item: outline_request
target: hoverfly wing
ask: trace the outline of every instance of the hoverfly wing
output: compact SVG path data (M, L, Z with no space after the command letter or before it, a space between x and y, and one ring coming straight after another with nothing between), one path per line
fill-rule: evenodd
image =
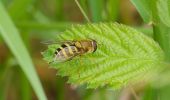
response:
M70 61L75 57L81 54L76 54L74 55L73 55L66 59L60 60L62 59L54 59L53 61L49 62L49 64L54 63L61 63L65 62Z
M47 41L45 41L39 42L46 45L55 44L62 44L66 43L70 44L74 42L70 40L61 41L49 40Z
M56 41L52 40L48 40L46 41L42 41L39 43L47 45L54 44L58 44Z

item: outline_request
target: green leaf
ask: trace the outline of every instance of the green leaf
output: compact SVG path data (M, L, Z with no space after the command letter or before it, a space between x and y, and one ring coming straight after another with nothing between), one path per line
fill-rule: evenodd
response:
M7 44L9 48L12 52L13 54L16 58L21 67L21 68L27 77L33 88L35 92L40 100L46 100L46 97L42 88L42 86L36 72L34 68L34 66L31 60L30 56L27 51L25 45L24 45L22 40L17 29L15 27L8 15L4 8L2 4L0 2L0 13L1 11L0 18L0 35L2 35L2 37Z
M136 9L138 10L144 21L147 22L147 23L150 22L152 20L152 11L150 7L150 3L152 3L150 2L151 0L131 0L132 3L134 4L135 7L136 7ZM149 2L150 2L150 3Z
M63 15L63 4L64 6L63 0L56 0L56 16L58 21L59 19L59 21L63 20L64 16Z
M102 20L102 16L103 6L104 3L103 0L88 0L91 12L92 16L92 21L94 22L98 22Z
M159 43L161 47L164 51L166 55L166 60L169 61L170 61L170 49L169 51L170 47L170 38L169 40L170 36L170 27L168 27L163 24L158 24L154 26L153 27L154 35L154 39Z
M69 82L75 84L86 84L88 88L96 88L102 86L106 86L114 88L112 89L120 88L130 83L135 83L141 80L146 78L144 77L149 77L150 73L156 72L160 67L164 61L164 56L163 52L157 43L150 38L141 33L134 29L124 25L115 23L99 23L101 24L96 24L78 25L74 26L70 29L67 30L60 35L56 36L58 40L75 40L88 39L92 39L96 40L98 44L97 51L93 53L84 55L80 57L76 57L70 61L68 61L61 63L53 63L50 65L58 70L58 75L65 76L69 76ZM51 62L54 58L55 49L61 45L54 45L49 45L49 47L43 54L44 58L47 62Z
M23 19L29 18L30 16L30 14L29 14L32 9L33 4L32 6L33 2L34 4L34 0L13 0L11 4L9 5L8 10L11 17L12 18L14 18L12 19L19 21L17 20L21 21Z
M107 3L108 19L111 21L116 21L118 16L120 3L120 0L108 0Z
M144 92L142 93L144 93L141 100L157 100L159 96L158 91L159 90L152 88L154 87L148 86L146 86ZM161 98L161 100L162 100L162 99Z
M158 14L160 18L160 19L163 23L169 27L170 27L170 0L158 0L157 4Z
M169 3L170 5L170 0L131 0L131 1L135 6L139 12L145 22L153 22L154 24L163 23L167 26L170 27L170 7Z

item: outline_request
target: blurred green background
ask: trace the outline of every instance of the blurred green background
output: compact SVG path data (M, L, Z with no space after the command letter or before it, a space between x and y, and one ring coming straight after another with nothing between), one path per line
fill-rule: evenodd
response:
M110 90L106 90L103 88L92 90L86 89L83 87L72 86L66 83L67 79L66 77L62 77L56 76L57 71L50 68L48 64L42 59L41 52L47 48L46 45L41 44L40 41L53 40L57 34L63 31L67 28L74 24L87 22L84 18L80 10L76 4L74 0L1 0L1 1L9 15L19 32L24 43L27 49L36 68L36 70L40 79L46 95L47 95L48 100L135 100L133 93L128 89L124 89L117 91ZM152 29L148 26L144 24L140 16L135 8L129 0L79 0L80 4L84 10L91 21L96 23L99 22L119 22L128 25L132 26L137 29L143 32L152 37ZM0 100L36 100L38 99L25 74L21 69L16 59L0 35ZM168 95L165 94L170 93L170 90L159 92L162 90L156 89L148 86L135 90L135 91L142 100L168 100ZM161 94L166 98L159 99ZM167 89L169 87L164 87Z

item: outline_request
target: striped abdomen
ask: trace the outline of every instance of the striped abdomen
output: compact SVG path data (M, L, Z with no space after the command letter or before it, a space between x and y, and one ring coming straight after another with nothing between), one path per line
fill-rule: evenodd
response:
M56 50L55 54L56 58L55 60L62 61L70 60L72 58L79 54L79 53L78 49L74 46L71 46L67 44L65 44L60 47L61 48L56 49Z

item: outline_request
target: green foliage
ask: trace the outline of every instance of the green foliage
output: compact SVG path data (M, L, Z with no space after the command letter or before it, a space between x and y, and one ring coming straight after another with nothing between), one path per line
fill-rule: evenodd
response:
M104 2L103 0L88 0L90 9L91 10L92 18L93 23L94 22L98 22L102 20L102 14L103 8L104 4L103 6Z
M67 30L60 35L56 36L59 41L68 40L94 39L98 42L97 52L89 54L79 57L75 57L73 60L62 63L53 63L50 65L54 68L58 69L58 75L65 76L69 76L69 83L78 84L86 84L88 88L95 88L104 86L111 87L114 89L124 87L122 86L126 85L131 82L134 83L138 82L140 80L144 79L145 76L149 77L148 70L149 72L156 71L160 67L164 60L164 56L162 51L158 44L156 43L150 38L137 31L134 29L121 24L113 23L102 23L98 24L78 25L72 27L72 28ZM54 58L54 53L57 47L61 45L54 44L49 46L49 47L43 54L44 58L47 62L51 62Z
M170 0L158 0L156 4L157 4L158 14L160 18L160 19L162 22L163 23L167 26L170 27Z
M27 50L26 49L20 36L18 31L9 17L2 4L0 2L0 13L1 11L0 18L0 35L2 35L2 37L7 44L10 49L11 50L13 54L16 58L21 67L21 68L24 72L36 93L39 99L44 100L46 100L46 97L43 90L40 82L36 72L34 68L33 64Z
M138 10L141 15L145 21L146 22L152 21L153 23L153 34L154 39L158 42L164 51L166 55L166 61L170 62L170 50L169 52L170 46L170 39L169 41L170 35L170 0L131 0ZM167 87L159 89L162 91L156 91L158 92L159 92L159 99L163 100L167 100L168 97L169 99L169 95L168 95L170 91L168 91L168 90L170 86L166 86L169 85L169 66L165 71L161 73L158 77L159 82L152 82L158 86L160 87L165 86ZM155 97L158 98L157 93L156 95L152 95L153 100ZM151 91L149 91L151 95L153 93L151 92L155 92L155 90ZM145 99L148 100L150 99Z
M157 100L157 99L159 95L158 94L158 90L156 89L151 88L151 86L149 86L145 87L145 88L144 92L145 91L143 95L141 100ZM160 100L162 100L161 98Z
M87 21L90 22L90 21L85 12L78 1L76 0L75 1L81 12Z
M154 24L157 23L163 23L167 26L170 27L170 7L169 3L170 5L170 0L131 0L133 4L134 4L141 15L145 22L154 22Z
M166 55L166 60L169 61L170 61L170 38L169 40L170 36L170 27L168 27L163 24L157 24L159 25L155 25L153 28L154 32L154 38L157 42L158 40L158 42L164 51Z
M9 8L8 7L9 13L10 15L13 19L19 21L17 20L22 21L20 20L25 19L31 16L30 15L29 13L31 12L28 12L32 10L32 6L34 5L32 5L34 2L34 0L14 0L11 4ZM20 13L17 13L18 12Z
M131 1L135 6L136 8L139 12L145 22L149 22L152 21L152 11L150 10L152 10L150 6L151 5L151 1L154 1L152 0L131 0Z
M108 16L108 20L112 21L116 21L118 16L119 11L118 13L119 9L120 0L108 0L107 4Z

